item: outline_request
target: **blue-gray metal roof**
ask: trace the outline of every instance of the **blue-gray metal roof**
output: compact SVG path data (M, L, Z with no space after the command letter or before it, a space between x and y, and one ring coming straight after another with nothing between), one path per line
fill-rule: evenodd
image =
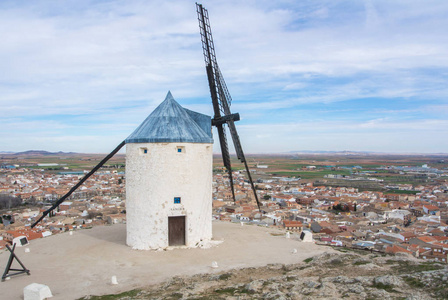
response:
M209 116L185 109L175 101L169 91L165 99L144 121L126 140L126 143L159 143L164 142L168 143L173 142L202 143L213 143L211 128L211 117Z

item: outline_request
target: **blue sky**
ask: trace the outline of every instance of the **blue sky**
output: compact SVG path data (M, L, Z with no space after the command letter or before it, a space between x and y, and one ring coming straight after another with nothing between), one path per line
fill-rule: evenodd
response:
M232 111L239 112L243 119L236 124L246 153L286 152L295 150L366 151L401 153L448 153L448 17L448 1L389 1L338 1L334 0L234 1L202 1L209 13L218 61L233 99ZM33 149L98 153L108 153L132 132L165 97L169 89L180 104L187 108L213 115L203 59L194 1L91 1L83 0L61 1L13 1L1 0L0 5L0 103L2 110L0 121L0 151L23 151ZM215 134L215 150L219 149Z

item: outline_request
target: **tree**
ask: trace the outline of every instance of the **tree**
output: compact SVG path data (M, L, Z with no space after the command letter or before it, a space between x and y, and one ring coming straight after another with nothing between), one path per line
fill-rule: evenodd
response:
M271 199L271 196L266 194L266 195L263 196L264 201L265 200L267 200Z
M97 217L101 217L104 215L100 212L93 211L89 211L88 214L88 218L91 219L96 219Z
M338 204L333 206L333 210L337 211L346 212L344 211L349 211L349 209L347 205L341 205L340 203Z
M8 209L16 207L21 205L21 199L7 194L0 194L0 209Z

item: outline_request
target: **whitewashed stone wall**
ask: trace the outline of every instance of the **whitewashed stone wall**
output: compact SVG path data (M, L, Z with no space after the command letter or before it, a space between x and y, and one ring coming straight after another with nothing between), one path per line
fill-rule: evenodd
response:
M134 249L143 250L168 248L168 216L186 216L186 247L196 247L200 241L208 242L212 237L212 144L190 143L131 143L126 145L126 202L127 244ZM181 197L181 204L174 204L174 197ZM181 153L176 152L178 147L184 147ZM143 153L146 148L148 153Z

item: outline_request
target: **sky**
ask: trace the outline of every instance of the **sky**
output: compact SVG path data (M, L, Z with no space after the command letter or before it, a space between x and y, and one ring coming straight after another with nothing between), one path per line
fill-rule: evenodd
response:
M303 150L316 151L366 151L396 153L448 153L448 15L448 0L355 0L349 1L327 0L273 0L247 1L223 0L201 2L208 9L218 63L233 99L231 111L240 113L241 119L236 125L245 153L280 153ZM169 90L181 106L209 115L213 114L201 45L195 3L183 0L146 1L132 0L122 1L90 0L42 1L0 0L0 109L0 151L15 151L38 150L93 153L109 153L122 141L162 102ZM218 138L215 131L215 151L219 153Z

